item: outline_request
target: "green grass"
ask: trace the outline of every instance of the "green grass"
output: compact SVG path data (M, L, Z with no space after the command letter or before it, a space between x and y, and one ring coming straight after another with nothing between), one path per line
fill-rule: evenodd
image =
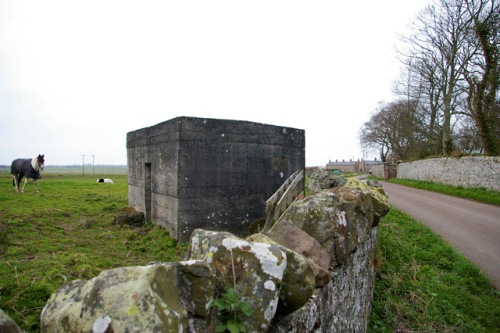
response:
M407 186L416 188L438 192L445 194L454 196L478 201L490 204L500 205L500 192L498 191L489 190L484 188L465 188L461 186L453 186L441 184L430 182L419 181L406 179L400 179L394 178L389 180L390 182Z
M383 218L379 226L379 237L377 247L377 260L382 263L378 269L375 287L372 313L370 319L370 332L500 332L500 294L492 286L482 272L427 227L402 212L392 208L388 215Z
M370 332L471 332L500 332L500 292L495 289L479 269L428 228L404 213L392 207L388 215L382 218L379 228L379 238L377 246L377 257L381 265L378 271L374 294L373 308L370 320ZM466 188L433 183L402 179L390 179L391 182L491 204L500 205L500 193L482 188Z
M31 182L27 184L25 193L15 193L10 176L6 173L0 173L0 307L16 321L20 327L28 332L39 332L39 320L41 311L51 293L68 281L79 279L90 279L104 270L122 266L145 265L152 261L178 261L186 248L185 244L177 245L165 230L149 225L142 228L123 227L113 224L113 218L124 208L128 207L127 174L105 176L114 180L114 184L97 184L96 180L104 175L45 174L39 184L40 193L35 193Z

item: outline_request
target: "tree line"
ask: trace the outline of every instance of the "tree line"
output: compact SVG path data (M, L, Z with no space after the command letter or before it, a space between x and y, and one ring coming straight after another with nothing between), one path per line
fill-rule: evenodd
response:
M395 101L380 103L368 121L360 128L360 143L363 148L376 151L384 162L389 156L403 160L410 160L439 155L448 156L456 152L465 153L479 153L487 155L500 155L500 101L499 97L500 77L500 44L500 8L498 0L434 0L420 12L410 26L410 34L401 36L403 46L398 52L399 59L403 65L401 74L394 87Z

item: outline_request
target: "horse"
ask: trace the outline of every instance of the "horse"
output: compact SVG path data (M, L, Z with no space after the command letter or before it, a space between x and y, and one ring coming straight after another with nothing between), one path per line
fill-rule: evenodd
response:
M101 179L97 179L97 183L114 183L111 179L107 178L99 178Z
M24 189L28 180L29 179L33 179L34 187L36 192L39 192L37 185L37 180L41 178L40 172L44 167L44 155L39 155L32 159L16 159L12 162L11 167L11 174L13 178L13 184L16 188L16 192L24 192ZM20 190L20 183L24 176L24 184Z

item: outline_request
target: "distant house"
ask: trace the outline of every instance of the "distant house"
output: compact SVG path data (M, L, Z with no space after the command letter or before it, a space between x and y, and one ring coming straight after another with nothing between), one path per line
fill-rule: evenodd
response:
M326 169L331 170L338 170L344 173L347 172L357 172L358 166L357 167L357 162L351 160L347 161L341 160L343 161L337 161L337 160L333 162L329 161L326 166Z
M361 160L354 161L351 159L348 161L343 160L341 161L336 160L334 161L329 161L326 165L326 169L331 170L339 170L344 173L347 172L369 172L373 166L377 165L381 165L384 163L376 159L374 160L365 160L361 159Z

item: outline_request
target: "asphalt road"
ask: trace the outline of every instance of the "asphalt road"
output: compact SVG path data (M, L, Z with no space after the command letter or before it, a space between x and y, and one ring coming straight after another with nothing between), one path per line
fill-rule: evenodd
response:
M484 271L496 288L500 290L500 206L489 205L423 190L416 189L386 182L381 182L391 205L417 219L429 227Z

